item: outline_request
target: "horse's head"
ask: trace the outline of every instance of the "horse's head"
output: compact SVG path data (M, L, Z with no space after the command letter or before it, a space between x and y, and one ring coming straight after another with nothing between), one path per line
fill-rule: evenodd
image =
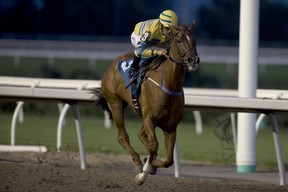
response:
M171 38L170 50L169 51L169 56L172 61L178 64L183 64L186 69L190 72L194 72L197 71L200 60L197 53L196 46L197 40L195 36L193 35L193 31L196 26L196 22L194 20L191 25L187 26L183 25L179 25L173 26L168 30L166 35Z

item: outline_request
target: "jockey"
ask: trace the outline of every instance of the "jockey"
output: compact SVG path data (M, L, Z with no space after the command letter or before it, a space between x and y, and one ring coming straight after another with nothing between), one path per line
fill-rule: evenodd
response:
M167 51L165 49L155 50L148 47L155 46L165 43L170 40L164 35L165 30L168 30L170 26L178 24L178 18L175 12L171 10L164 10L160 15L158 19L153 19L137 23L131 35L131 42L135 48L134 53L134 57L132 65L131 70L130 78L132 78L139 69L139 63L142 58L147 58L156 55L166 55Z

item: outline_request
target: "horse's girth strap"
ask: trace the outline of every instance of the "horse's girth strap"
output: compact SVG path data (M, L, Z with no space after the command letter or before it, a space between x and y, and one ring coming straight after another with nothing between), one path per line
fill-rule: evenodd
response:
M154 83L156 85L163 91L169 95L174 96L180 96L184 93L182 91L178 92L171 91L166 88L162 85L161 85L149 77L147 77L147 79Z

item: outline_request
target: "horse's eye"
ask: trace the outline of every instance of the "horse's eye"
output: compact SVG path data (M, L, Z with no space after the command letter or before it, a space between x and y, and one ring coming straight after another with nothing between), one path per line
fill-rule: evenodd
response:
M177 43L181 43L183 42L179 39L177 39Z

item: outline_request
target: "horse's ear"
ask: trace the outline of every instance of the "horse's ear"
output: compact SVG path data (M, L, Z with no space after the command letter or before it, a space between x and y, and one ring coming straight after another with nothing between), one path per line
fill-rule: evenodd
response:
M196 25L196 21L194 19L191 25L189 25L188 29L192 31L195 29Z

